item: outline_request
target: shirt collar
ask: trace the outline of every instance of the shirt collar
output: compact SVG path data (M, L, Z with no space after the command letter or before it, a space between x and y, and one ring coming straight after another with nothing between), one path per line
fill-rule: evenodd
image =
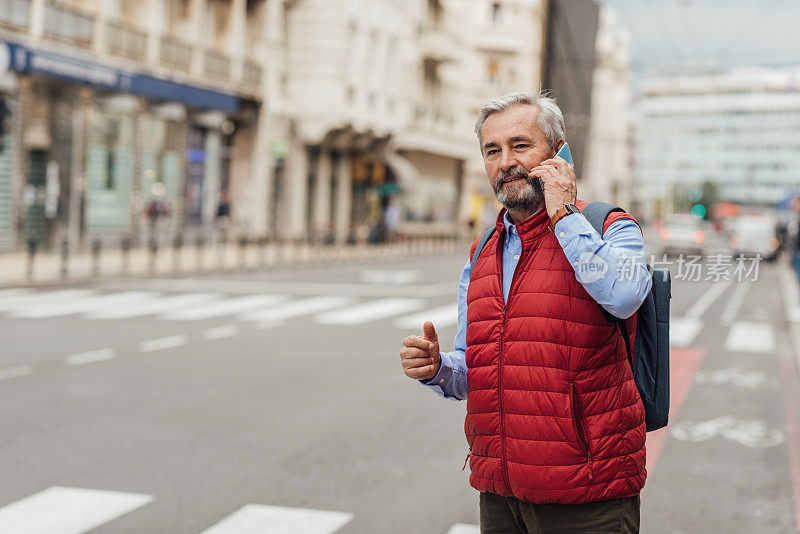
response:
M516 227L517 223L513 223L507 210L503 218L504 226L507 233L512 234L517 234ZM526 221L533 217L544 208L541 208L535 212L524 221Z

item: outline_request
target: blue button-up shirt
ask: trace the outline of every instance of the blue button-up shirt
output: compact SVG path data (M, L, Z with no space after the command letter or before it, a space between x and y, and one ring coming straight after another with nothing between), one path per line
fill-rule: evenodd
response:
M576 270L576 276L591 297L610 313L619 318L628 318L637 310L650 290L652 281L646 266L643 236L637 224L629 219L620 219L611 223L601 237L581 213L576 213L563 218L554 226L555 234L567 258ZM419 381L441 396L457 400L466 399L468 390L466 361L467 293L471 272L471 263L468 258L460 276L458 296L458 328L452 352L441 353L441 366L435 378ZM503 274L503 297L507 300L514 273L522 251L522 243L515 225L506 211L504 222L506 236L503 242L502 260ZM603 261L609 267L602 276L580 276L578 269L585 265L586 253Z

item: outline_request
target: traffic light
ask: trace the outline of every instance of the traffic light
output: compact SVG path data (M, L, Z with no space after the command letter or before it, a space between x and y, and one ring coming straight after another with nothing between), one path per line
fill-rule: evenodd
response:
M707 208L701 203L697 203L692 206L691 210L691 214L698 219L702 219L706 217L707 212Z

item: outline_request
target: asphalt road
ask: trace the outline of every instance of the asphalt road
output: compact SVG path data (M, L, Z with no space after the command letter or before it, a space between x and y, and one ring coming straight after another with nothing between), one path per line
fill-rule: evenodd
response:
M447 351L455 334L456 280L467 255L433 255L349 265L321 265L189 278L110 280L95 284L0 293L0 413L3 422L0 444L0 533L50 533L48 519L61 526L57 533L248 534L252 532L467 534L477 522L477 496L461 469L467 452L462 426L465 404L440 399L401 374L398 352L403 336L420 330L423 317L432 317ZM642 498L642 533L797 532L798 415L798 382L776 266L761 264L756 281L718 280L674 280L673 410L671 427L648 436L649 477Z

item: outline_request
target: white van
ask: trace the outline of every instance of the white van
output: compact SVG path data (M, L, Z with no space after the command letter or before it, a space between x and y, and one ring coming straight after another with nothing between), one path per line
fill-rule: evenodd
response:
M729 239L729 244L735 257L741 254L747 256L754 256L758 254L763 258L771 261L776 258L779 246L777 234L777 221L775 217L765 214L747 214L739 217L733 222L731 235Z

